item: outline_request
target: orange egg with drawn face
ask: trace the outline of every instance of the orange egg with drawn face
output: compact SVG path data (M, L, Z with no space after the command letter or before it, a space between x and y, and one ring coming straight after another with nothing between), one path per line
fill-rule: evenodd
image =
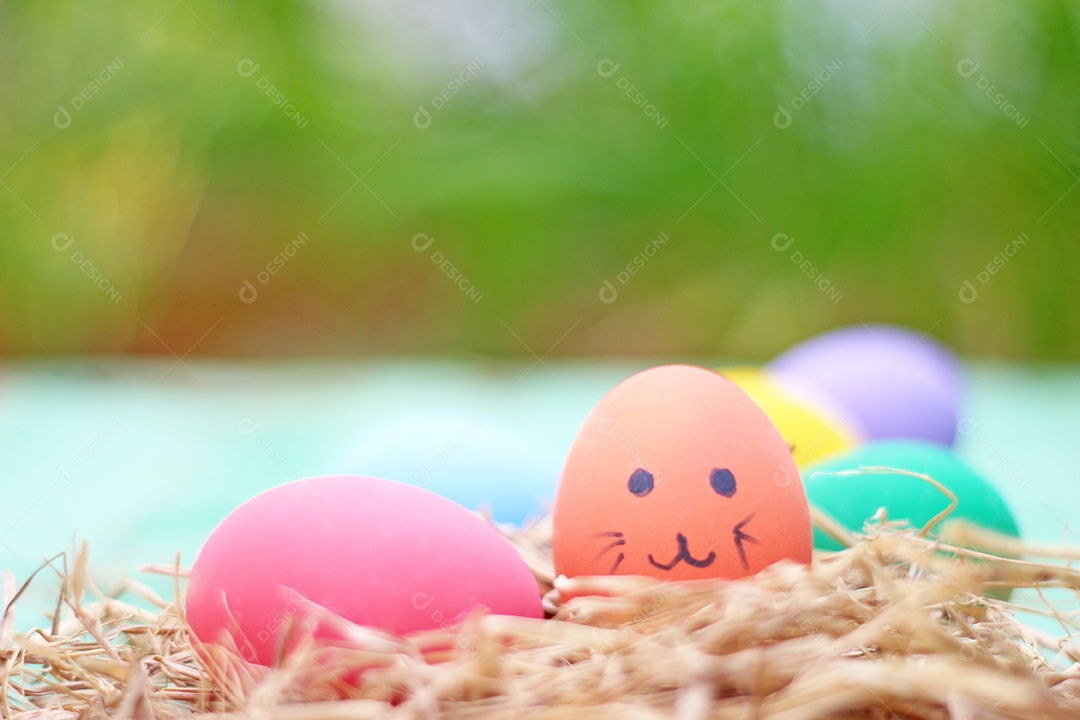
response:
M762 410L741 389L710 369L671 364L646 370L620 383L597 404L577 434L567 458L554 506L553 549L556 572L567 576L633 574L676 580L717 577L732 578L753 574L782 559L810 563L812 536L806 496L789 448Z

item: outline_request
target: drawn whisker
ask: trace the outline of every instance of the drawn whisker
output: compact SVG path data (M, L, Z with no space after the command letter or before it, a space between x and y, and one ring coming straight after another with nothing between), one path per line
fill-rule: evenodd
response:
M598 552L593 561L597 561L602 557L618 547L626 545L627 541L624 539L624 533L619 531L605 531L593 534L592 537L597 538L613 538L613 541L608 544ZM613 575L625 558L625 553L619 552L609 573Z
M733 529L734 540L741 563L744 569L749 570L749 565L745 550L742 543L747 542L754 544L760 544L760 540L744 532L742 528L755 517L755 513L752 513L743 520L735 525Z
M734 526L734 530L740 531L747 524L756 516L756 513L752 513L745 518Z
M626 540L622 539L617 539L602 549L596 556L593 560L598 560L604 555L615 548L626 544Z

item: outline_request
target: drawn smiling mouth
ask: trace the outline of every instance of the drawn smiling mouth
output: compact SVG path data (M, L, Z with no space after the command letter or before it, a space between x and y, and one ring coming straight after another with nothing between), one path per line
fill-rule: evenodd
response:
M672 569L680 562L685 562L694 567L702 568L710 566L714 561L716 557L715 552L711 551L702 559L697 559L692 556L687 545L687 538L679 532L676 536L679 548L678 553L670 563L658 563L651 553L647 557L648 561L655 567L668 571Z
M699 559L693 557L688 548L688 539L681 533L677 533L676 537L679 549L675 557L668 563L661 563L656 560L651 553L646 557L653 566L668 572L681 562L685 562L693 567L704 568L710 566L716 559L715 551L711 551L703 558ZM743 543L761 544L758 539L744 532L743 528L756 516L752 513L734 526L732 531L736 548L742 565L745 570L749 570L749 565Z

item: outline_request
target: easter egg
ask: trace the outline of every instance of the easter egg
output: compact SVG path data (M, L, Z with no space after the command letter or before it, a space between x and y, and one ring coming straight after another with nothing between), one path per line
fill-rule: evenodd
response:
M818 390L836 402L858 426L865 439L903 438L922 439L950 446L954 442L960 401L961 385L959 364L949 350L929 337L900 327L873 325L840 328L811 338L781 354L768 365L768 369L790 382L803 383Z
M674 580L718 577L733 578L752 574L784 558L809 563L811 556L811 530L806 498L788 446L761 409L735 385L710 369L672 364L648 369L623 381L600 400L581 427L569 451L557 494L553 519L553 553L556 572L565 576L635 574Z
M781 379L759 367L725 367L717 371L739 387L761 408L773 423L791 450L796 465L801 468L832 455L848 450L858 443L858 433L833 409L799 389L785 386Z
M531 518L546 514L553 502L562 459L538 437L519 427L490 415L451 410L424 410L397 415L363 430L340 453L333 466L335 471L383 477L424 487L471 509L488 508L495 520L521 525Z
M1007 504L990 483L948 449L935 443L894 440L872 443L806 468L804 472L804 482L810 502L850 530L861 532L865 523L884 506L888 520L906 520L918 530L950 505L950 499L930 483L899 471L913 472L929 476L948 488L956 496L957 506L944 522L962 519L1006 535L1019 536L1017 524ZM839 550L842 546L815 527L814 547L824 550ZM859 468L895 468L894 472L855 473Z
M542 617L539 590L533 575L513 547L492 527L462 506L422 488L375 477L325 476L290 482L258 495L229 514L210 535L192 567L187 590L186 615L192 631L200 641L235 649L247 660L269 666L273 660L286 628L328 641L343 639L341 620L403 634L455 622L480 605L497 614Z

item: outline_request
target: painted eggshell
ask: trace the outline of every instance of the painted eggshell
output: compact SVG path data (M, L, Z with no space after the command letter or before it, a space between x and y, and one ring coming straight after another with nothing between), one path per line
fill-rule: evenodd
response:
M849 450L859 442L858 433L837 411L819 400L808 396L797 388L787 387L780 378L759 367L728 367L717 370L742 390L763 410L776 427L790 448L796 465L801 468L835 454Z
M961 395L961 371L957 360L949 350L929 337L901 327L876 325L845 327L821 334L795 346L770 362L767 368L790 381L806 383L834 400L856 422L865 439L905 438L928 440L949 446L954 442Z
M638 574L673 580L718 577L734 578L754 573L784 558L807 563L811 557L811 529L806 498L788 446L762 411L736 386L713 371L697 367L674 365L651 368L624 381L603 397L584 422L570 449L557 495L553 521L553 550L556 573L570 575Z
M540 438L522 428L493 416L456 410L429 409L397 415L362 430L341 453L334 465L335 471L375 476L414 484L437 493L473 510L488 509L496 521L520 524L548 513L553 502L562 458Z
M328 476L295 481L264 492L233 511L215 528L195 561L188 584L186 614L194 634L202 642L234 647L245 659L267 665L273 662L283 628L298 629L329 641L342 640L341 623L326 619L334 617L400 634L429 629L460 619L479 605L496 614L542 617L538 585L518 553L495 529L460 505L427 490L381 478L350 476Z
M810 502L850 530L861 532L865 523L884 506L889 520L908 520L914 528L920 528L949 506L951 500L929 482L902 472L887 472L836 474L870 467L891 468L928 475L948 488L957 497L957 506L945 522L963 519L1006 535L1019 536L1017 524L1006 502L991 484L949 450L935 443L895 440L872 443L810 467L804 471L805 483ZM814 547L824 550L840 550L841 545L815 528Z

